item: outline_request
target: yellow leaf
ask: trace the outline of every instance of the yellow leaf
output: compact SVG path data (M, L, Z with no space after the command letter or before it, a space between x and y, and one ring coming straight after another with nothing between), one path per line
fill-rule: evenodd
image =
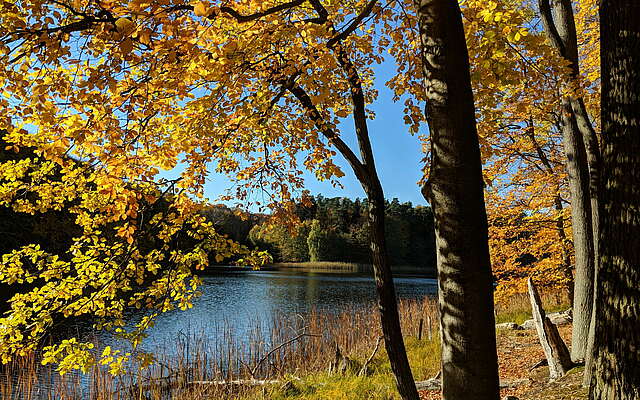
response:
M123 17L122 17L115 21L116 28L118 32L125 34L129 33L133 30L134 24L130 19Z
M197 16L204 17L208 17L211 11L211 10L205 3L201 2L198 2L194 7L194 12Z

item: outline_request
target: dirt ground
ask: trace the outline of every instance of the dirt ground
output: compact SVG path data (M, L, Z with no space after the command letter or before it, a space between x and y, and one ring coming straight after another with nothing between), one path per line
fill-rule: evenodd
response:
M545 358L535 330L499 330L497 334L497 340L500 380L504 383L509 382L513 383L514 387L501 389L501 398L508 395L515 396L521 400L538 400L542 399L559 400L570 400L587 399L587 390L581 387L583 367L574 368L564 377L553 382L549 381L548 367L544 366L530 370L534 365ZM426 400L442 399L438 390L426 390L420 392L421 399ZM571 334L571 325L559 326L559 331L566 343L570 344Z

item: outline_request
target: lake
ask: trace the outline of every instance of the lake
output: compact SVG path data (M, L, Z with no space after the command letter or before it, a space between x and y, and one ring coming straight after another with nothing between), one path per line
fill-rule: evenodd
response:
M215 328L223 325L232 326L237 337L241 337L258 320L266 326L270 326L273 318L277 315L303 315L313 309L327 313L338 313L342 311L360 307L369 307L376 302L375 284L371 273L331 272L318 272L295 269L284 269L273 271L240 271L211 274L202 277L201 296L195 300L194 307L186 311L171 311L158 316L155 326L148 330L149 335L143 348L151 350L158 346L165 347L179 335L196 332L214 341L221 330ZM399 275L394 277L398 299L420 299L430 295L435 295L437 290L437 280L415 275Z
M361 310L367 315L376 303L375 285L371 273L362 273L327 271L312 271L296 268L270 271L245 270L210 273L202 277L201 296L195 300L194 307L186 311L177 310L158 315L155 325L148 330L148 337L138 349L154 352L159 358L154 370L147 371L151 376L168 377L177 365L187 365L186 371L196 377L191 367L202 365L207 377L226 378L228 371L241 371L240 360L245 359L249 364L275 345L298 334L300 328L305 329L312 317L306 318L314 310L325 316L348 313L356 320L365 321L352 311ZM133 383L126 380L101 380L108 373L83 375L76 372L69 373L62 378L49 367L40 368L35 363L33 376L19 368L0 377L5 383L3 387L19 399L40 399L59 398L58 393L74 393L80 398L89 398L91 393L97 393L105 389L99 386L100 382L110 382L121 389L129 387ZM394 280L399 299L422 299L436 294L436 280L417 275L397 274ZM108 345L124 351L130 351L129 346L104 332L94 334L87 324L67 326L71 332L97 342L100 348ZM372 330L366 325L358 330L353 325L348 333L343 332L340 339L345 339L344 334L359 338L369 335ZM289 366L290 360L280 357L262 365L261 374L267 374L262 369L270 367L272 361L281 363L277 371ZM314 352L310 351L304 360L314 354L322 358L329 347L332 352L334 347L325 345ZM316 326L312 329L315 336L328 335L327 325ZM198 352L204 357L204 363L189 356ZM134 313L130 317L130 322L134 322L142 316ZM289 350L284 346L274 357ZM108 391L116 388L108 385Z

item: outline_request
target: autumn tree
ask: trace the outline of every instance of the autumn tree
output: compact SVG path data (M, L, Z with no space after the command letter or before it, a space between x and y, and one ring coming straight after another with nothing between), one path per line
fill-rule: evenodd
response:
M593 369L586 374L593 373L589 397L594 400L609 399L631 400L640 398L640 334L640 293L638 287L638 279L640 275L640 110L640 40L640 4L635 1L601 1L600 6L601 56L602 70L601 113L603 146L600 191L600 225L599 236L601 244L599 254L595 327L595 340Z
M553 1L539 0L540 13L549 40L568 65L568 71L564 78L562 106L562 121L564 142L571 195L573 237L576 256L576 289L573 303L574 313L571 353L573 359L584 359L592 316L594 289L594 283L598 246L597 234L598 230L598 207L597 192L600 154L598 140L584 101L580 93L581 87L577 36L572 2L568 0Z
M512 294L526 292L526 278L534 275L539 283L551 288L566 287L570 292L573 285L571 225L567 215L568 196L561 143L558 83L557 76L562 73L562 61L546 43L544 35L536 30L533 10L526 4L518 5L505 1L466 1L463 10L465 29L471 62L472 83L475 96L477 121L483 164L493 271L498 283L496 299L507 301Z
M168 240L178 224L190 223L196 198L202 197L211 162L216 161L216 171L228 174L238 183L228 197L272 208L277 216L293 212L295 192L303 186L300 168L310 169L321 179L333 179L343 174L333 161L336 149L347 161L367 194L370 244L386 348L403 399L418 399L404 348L385 242L384 195L376 169L366 120L373 115L366 107L374 98L371 64L382 61L378 50L386 45L376 40L373 25L396 16L392 9L380 7L375 0L325 4L318 0L226 2L144 2L137 0L115 3L81 1L36 1L2 5L0 36L2 41L3 125L10 127L5 139L13 146L34 146L46 161L65 167L65 153L86 161L92 168L93 196L86 186L72 188L93 214L82 216L93 229L90 244L102 223L119 222L118 237L122 237L121 252L127 254L137 232L135 199L141 190L159 180L160 169L171 170L180 162L185 167L178 180L169 185L177 190L175 212L166 217L171 222L161 235ZM337 122L348 115L353 118L357 152L344 141ZM177 254L179 261L200 264L189 254ZM109 264L97 272L109 275L115 269ZM31 313L21 320L28 327ZM66 175L77 176L78 172L68 169ZM104 215L90 225L93 215ZM213 248L226 244L215 239ZM43 262L44 271L51 271L48 262ZM56 284L61 280L55 273L51 277ZM97 303L95 312L101 312L103 304ZM15 172L5 174L10 183ZM117 294L120 287L114 284L111 289ZM14 349L13 341L2 349ZM11 341L24 339L16 333ZM261 200L250 198L257 191ZM52 193L45 186L40 193Z

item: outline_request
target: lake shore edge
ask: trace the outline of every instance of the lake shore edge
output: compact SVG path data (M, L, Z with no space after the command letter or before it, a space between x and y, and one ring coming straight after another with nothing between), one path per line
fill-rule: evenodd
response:
M355 263L332 261L322 261L316 262L309 261L305 262L282 262L266 264L255 271L265 271L270 272L284 270L297 270L311 272L315 272L338 273L342 272L347 273L360 273L373 272L373 268L372 264ZM436 279L437 275L434 269L421 267L410 265L401 265L397 266L392 266L392 272L397 274L417 276ZM241 272L254 270L249 266L237 266L221 265L219 266L211 266L202 271L198 271L200 275L214 274L228 272Z

